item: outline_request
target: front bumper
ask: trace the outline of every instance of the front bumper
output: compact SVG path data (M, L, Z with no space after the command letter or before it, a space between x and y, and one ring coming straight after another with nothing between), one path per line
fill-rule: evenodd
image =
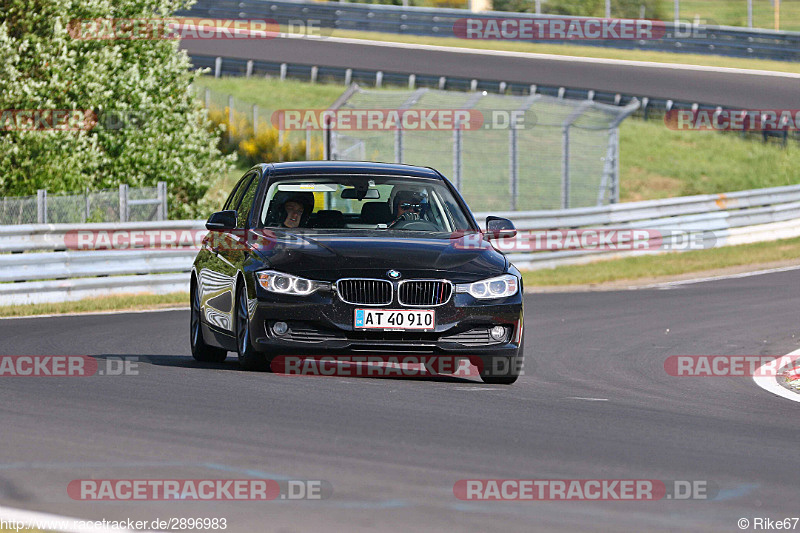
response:
M455 293L445 305L429 307L436 311L435 326L431 331L404 331L358 330L354 327L355 309L367 307L343 302L333 291L319 291L305 297L291 296L260 292L250 320L251 337L257 350L274 354L297 354L312 355L330 353L343 354L371 352L380 353L410 353L514 357L518 355L521 342L523 311L521 293L501 300L480 301L465 293ZM506 337L499 341L492 339L488 332L491 327L500 325L507 328ZM287 322L290 331L283 335L276 335L271 326L277 321ZM412 309L401 305L395 301L384 309Z

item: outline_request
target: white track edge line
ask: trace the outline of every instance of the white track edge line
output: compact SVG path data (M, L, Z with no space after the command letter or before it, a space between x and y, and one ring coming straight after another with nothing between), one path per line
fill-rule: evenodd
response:
M777 376L770 376L768 371L761 372L762 366L753 374L753 380L758 386L767 391L776 395L796 402L800 402L800 394L793 392L778 384L777 380ZM789 356L796 356L800 357L800 349L798 349L786 355Z

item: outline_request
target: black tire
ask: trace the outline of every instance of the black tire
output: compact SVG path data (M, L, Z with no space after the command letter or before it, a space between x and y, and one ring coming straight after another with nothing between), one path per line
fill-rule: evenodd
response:
M220 348L211 346L206 343L203 337L201 323L200 296L194 279L191 284L190 337L191 351L194 359L201 362L212 362L216 363L223 362L227 356L227 350Z
M481 378L484 383L488 384L509 385L515 383L521 374L523 365L524 347L524 342L521 343L516 356L508 357L500 357L493 361L489 368L484 368L480 373Z
M252 370L263 371L269 369L269 362L264 354L256 351L252 345L250 337L249 326L249 317L246 290L243 282L238 286L235 304L234 320L238 359L241 367L246 370Z

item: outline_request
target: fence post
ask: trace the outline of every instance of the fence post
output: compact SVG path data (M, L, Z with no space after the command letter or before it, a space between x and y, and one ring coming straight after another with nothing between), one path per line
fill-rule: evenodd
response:
M47 193L46 189L38 189L37 192L37 222L40 224L47 224Z
M90 217L90 202L89 189L87 186L85 189L85 215L84 222L88 222Z
M460 191L462 179L461 175L462 173L462 140L461 125L460 121L457 121L453 133L453 175L455 188Z
M119 184L119 198L120 218L120 222L128 222L128 184Z
M680 0L674 0L674 22L677 24L679 22L680 16Z
M569 166L569 132L570 124L568 123L562 127L562 192L561 190L562 209L566 209L569 208L570 171Z
M157 195L159 202L159 216L158 220L164 221L168 219L167 202L167 183L164 181L159 181L157 185Z
M403 161L403 132L402 128L399 123L395 132L395 143L394 147L395 151L395 163L401 164Z
M510 178L509 184L510 202L510 210L514 211L517 210L518 184L518 152L517 117L514 115L510 123L509 136L509 160L510 170L509 174Z
M619 132L618 128L615 128L613 137L614 141L614 172L612 181L613 193L611 196L611 203L619 203L620 199L620 153Z
M222 61L222 57L216 57L215 64L215 78L219 78L221 74Z
M253 103L252 108L253 133L254 137L257 135L258 131L258 105Z
M747 22L748 28L752 29L753 27L753 9L752 0L747 0Z
M210 90L207 86L204 91L205 107L207 111L210 107Z
M331 141L330 120L327 116L323 120L323 160L331 160Z
M227 129L229 143L232 144L233 142L233 136L232 132L234 119L234 111L233 113L234 105L234 98L231 94L228 97L228 131Z

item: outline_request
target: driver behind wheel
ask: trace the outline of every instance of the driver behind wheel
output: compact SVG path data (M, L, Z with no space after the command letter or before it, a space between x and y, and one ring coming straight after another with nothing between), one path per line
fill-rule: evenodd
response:
M418 192L413 191L404 190L396 192L393 203L393 214L394 220L389 227L392 227L402 221L411 221L420 220L420 214L422 203L422 199Z

